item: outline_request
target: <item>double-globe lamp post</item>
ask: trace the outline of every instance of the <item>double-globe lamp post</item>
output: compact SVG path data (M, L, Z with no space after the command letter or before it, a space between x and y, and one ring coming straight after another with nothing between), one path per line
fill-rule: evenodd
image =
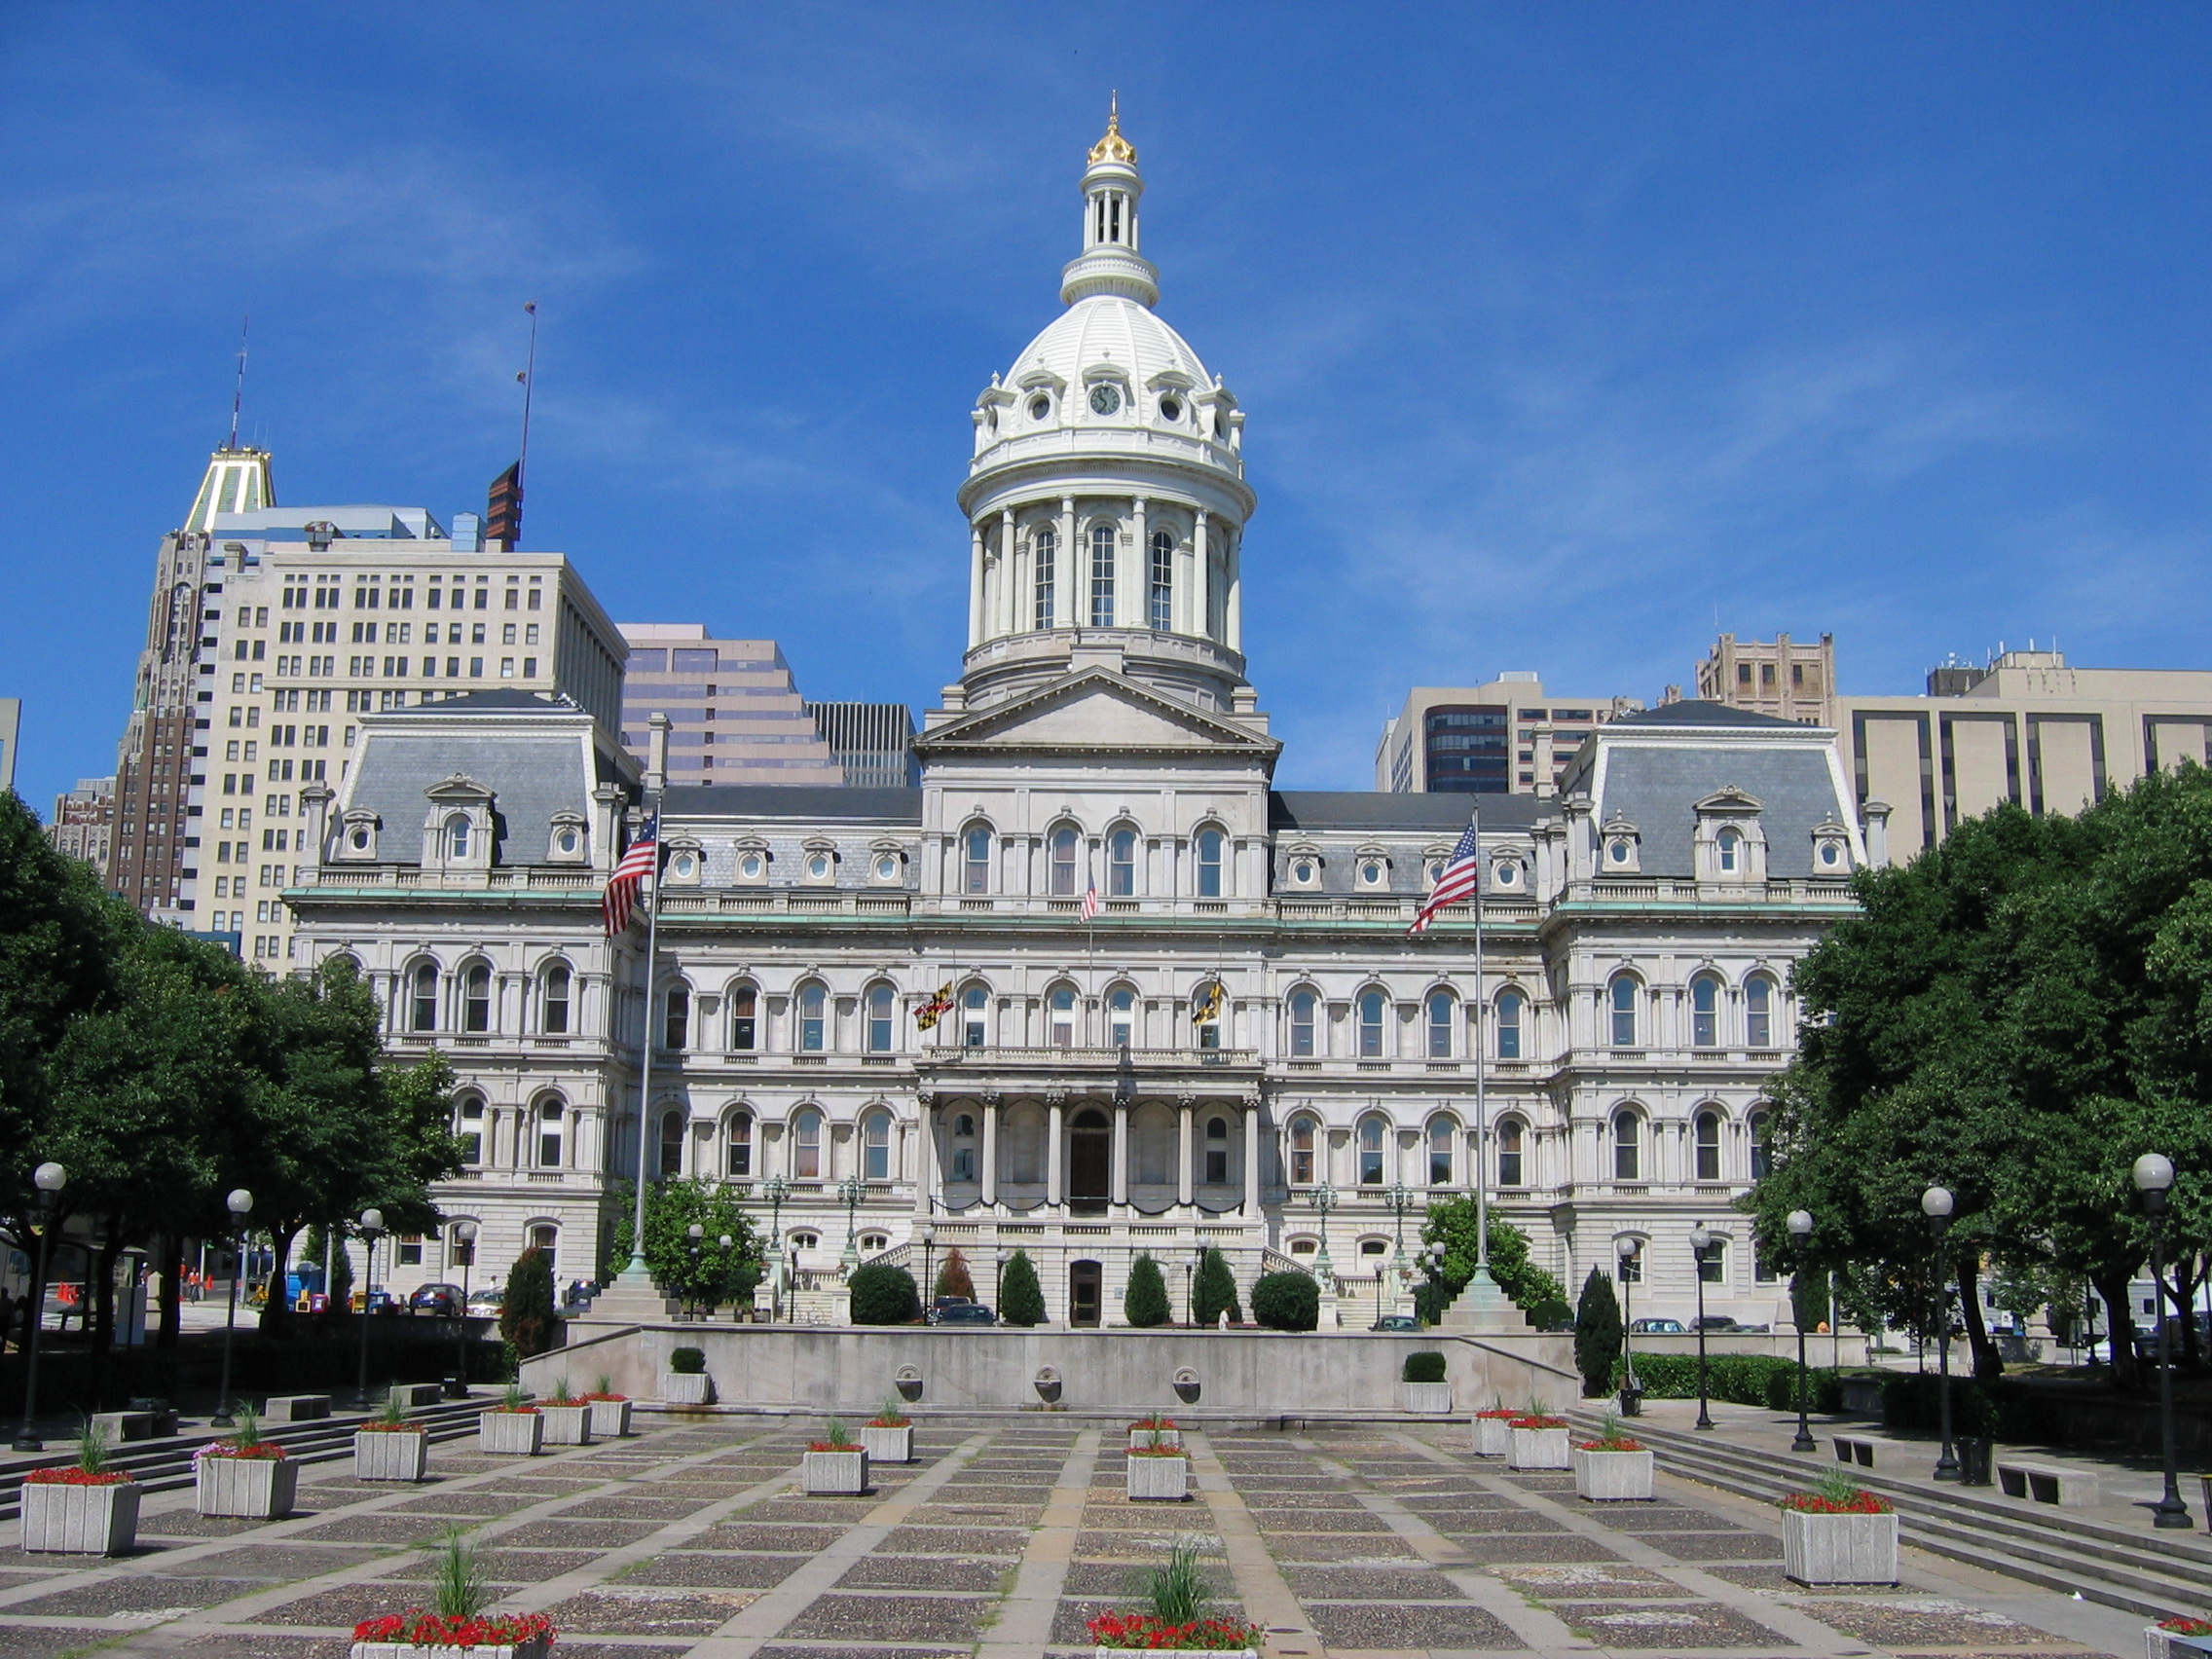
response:
M1798 1380L1797 1384L1798 1427L1790 1448L1794 1453L1809 1453L1817 1450L1817 1443L1809 1430L1807 1387L1806 1336L1797 1289L1797 1279L1802 1271L1801 1265L1793 1272L1791 1286L1793 1323L1796 1329ZM1789 1213L1787 1219L1787 1226L1801 1261L1804 1247L1815 1227L1814 1217L1800 1208Z
M211 1427L235 1427L232 1377L233 1346L239 1297L239 1285L244 1270L244 1221L252 1210L254 1199L250 1190L235 1189L227 1195L226 1206L233 1219L234 1261L230 1280L222 1362L218 1413L210 1421Z
M50 1236L53 1230L52 1216L66 1182L66 1167L52 1160L38 1165L33 1173L36 1208L30 1224L39 1240L34 1279L30 1288L30 1308L27 1317L26 1358L23 1411L14 1449L19 1452L41 1452L44 1445L35 1428L39 1346L50 1259Z
M461 1297L455 1312L456 1340L456 1368L445 1389L448 1398L459 1399L468 1396L466 1353L468 1304L468 1285L478 1229L475 1222L462 1220L455 1223L450 1231L455 1252L462 1272Z
M384 1235L384 1216L380 1209L368 1208L359 1216L359 1231L364 1243L363 1301L360 1333L357 1384L352 1404L354 1409L365 1412L372 1407L368 1384L368 1365L370 1325L374 1312L374 1254L377 1242Z
M1716 1427L1710 1414L1704 1286L1708 1253L1714 1240L1713 1233L1701 1223L1693 1229L1690 1237L1695 1267L1696 1299L1697 1314L1695 1319L1698 1354L1699 1413L1694 1427L1700 1430L1710 1430Z
M1936 1333L1939 1353L1939 1421L1941 1441L1939 1456L1932 1477L1939 1481L1962 1481L1963 1472L1955 1453L1948 1355L1950 1333L1949 1292L1945 1245L1947 1231L1956 1200L1947 1188L1933 1185L1923 1193L1921 1206L1934 1235L1934 1293Z
M1633 1326L1631 1292L1640 1251L1639 1239L1624 1235L1616 1239L1615 1246L1619 1267L1617 1277L1621 1287L1623 1315L1622 1322L1623 1378L1618 1397L1620 1414L1625 1417L1640 1415L1641 1386L1634 1371L1632 1336Z
M2148 1153L2134 1161L2131 1177L2141 1196L2151 1235L2151 1261L2154 1288L2154 1307L2157 1320L2157 1352L2160 1385L2160 1416L2163 1495L2153 1508L2154 1524L2157 1529L2190 1529L2194 1523L2179 1493L2176 1440L2171 1382L2171 1320L2165 1309L2163 1225L2175 1173L2173 1162L2161 1154Z

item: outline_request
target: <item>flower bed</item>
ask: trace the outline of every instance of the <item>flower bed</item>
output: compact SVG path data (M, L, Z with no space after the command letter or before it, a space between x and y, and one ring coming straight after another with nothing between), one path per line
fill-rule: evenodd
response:
M273 1520L290 1514L296 1493L298 1465L287 1458L282 1447L257 1438L257 1432L249 1419L236 1439L209 1443L194 1454L196 1505L199 1514Z
M196 1460L213 1458L250 1460L280 1460L286 1457L285 1448L274 1442L258 1441L248 1445L241 1445L234 1441L210 1442L194 1454Z
M553 1626L543 1614L448 1616L410 1607L405 1613L382 1615L361 1621L355 1626L352 1659L401 1659L424 1650L471 1649L486 1659L504 1654L514 1659L540 1659L557 1637Z
M2202 1659L2203 1655L2212 1654L2212 1621L2186 1617L2175 1617L2145 1628L2146 1659Z
M535 1456L540 1452L544 1443L544 1424L542 1416L534 1405L500 1405L489 1408L479 1416L479 1447L485 1454L509 1456Z
M75 1466L33 1469L22 1478L25 1485L55 1485L80 1487L100 1487L130 1483L131 1477L124 1472L89 1471Z
M1181 1624L1170 1624L1156 1616L1107 1613L1088 1620L1088 1629L1096 1649L1119 1651L1134 1649L1257 1653L1262 1628L1230 1619L1203 1617Z
M1130 1500L1188 1500L1190 1460L1179 1449L1146 1447L1129 1449L1125 1468L1125 1493Z
M35 1469L25 1476L21 1493L21 1548L27 1552L112 1555L126 1554L133 1546L142 1490L125 1473L79 1467Z
M596 1390L578 1397L590 1407L590 1427L594 1438L617 1438L625 1436L630 1432L632 1405L628 1396L602 1390Z
M354 1433L353 1448L354 1478L366 1481L420 1482L427 1473L427 1433L424 1424L387 1419L361 1423Z
M1847 1498L1838 1498L1820 1493L1797 1493L1788 1494L1780 1500L1778 1506L1786 1512L1824 1515L1885 1515L1893 1512L1895 1506L1878 1494L1860 1489Z
M1899 1579L1899 1519L1890 1501L1852 1484L1840 1470L1830 1470L1814 1491L1789 1493L1778 1502L1783 1518L1785 1575L1794 1582L1807 1585L1895 1584Z
M1517 1470L1563 1470L1570 1467L1567 1419L1533 1415L1524 1415L1511 1419L1508 1424L1509 1443L1508 1454L1509 1466Z
M871 1463L904 1464L912 1461L912 1442L913 1430L911 1419L895 1405L888 1406L860 1429L860 1441Z

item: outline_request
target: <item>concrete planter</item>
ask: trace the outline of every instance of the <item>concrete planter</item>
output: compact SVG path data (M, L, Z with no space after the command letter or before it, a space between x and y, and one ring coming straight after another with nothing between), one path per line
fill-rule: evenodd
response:
M588 1445L592 1439L592 1407L588 1402L570 1405L547 1404L540 1406L538 1415L543 1424L542 1443L548 1445Z
M1503 1418L1478 1417L1473 1419L1472 1447L1475 1455L1482 1456L1503 1457L1510 1452L1510 1419Z
M663 1400L672 1405L705 1405L713 1402L714 1391L711 1378L703 1372L694 1374L677 1373L663 1374Z
M1148 1448L1154 1444L1154 1432L1131 1425L1127 1438L1127 1450L1136 1451ZM1157 1444L1163 1448L1181 1449L1182 1438L1180 1429L1162 1429L1158 1431Z
M1783 1510L1785 1574L1789 1580L1810 1586L1844 1584L1896 1584L1899 1580L1899 1520L1897 1514L1834 1514Z
M2154 1624L2146 1627L2144 1632L2146 1659L2205 1659L2205 1655L2212 1655L2212 1637L2193 1637L2162 1629Z
M1094 1647L1092 1659L1125 1659L1128 1654L1137 1651L1176 1651L1172 1649L1144 1649ZM1258 1649L1247 1648L1231 1650L1205 1650L1211 1659L1258 1659Z
M293 1508L299 1466L289 1458L202 1456L196 1460L196 1500L199 1514L273 1520L289 1514Z
M357 1431L353 1439L354 1477L366 1481L421 1482L426 1475L428 1435L421 1430L361 1430Z
M1569 1453L1577 1495L1585 1499L1595 1501L1649 1500L1653 1498L1654 1455L1649 1451L1586 1451L1576 1448Z
M1410 1413L1428 1415L1446 1415L1451 1412L1453 1403L1452 1385L1447 1382L1401 1382L1404 1410Z
M1508 1466L1516 1470L1565 1470L1570 1467L1567 1429L1564 1427L1531 1429L1513 1427L1509 1429Z
M908 1424L895 1427L865 1425L859 1430L859 1438L870 1463L886 1463L904 1464L912 1461L912 1426Z
M544 1428L540 1412L487 1411L479 1416L479 1451L489 1455L533 1456L540 1454L544 1441Z
M802 1456L802 1491L809 1495L853 1495L866 1493L869 1456L866 1450L808 1452Z
M432 1646L387 1642L355 1642L350 1645L350 1659L545 1659L551 1645L548 1639L538 1638L523 1643L479 1646L465 1649L449 1646Z
M597 1399L589 1402L591 1414L591 1433L595 1439L609 1439L627 1436L630 1432L632 1403L629 1399L611 1400Z
M30 1552L63 1553L115 1556L133 1547L143 1488L128 1481L89 1487L55 1483L25 1483L21 1489L21 1549Z
M1189 1496L1189 1460L1188 1456L1131 1456L1126 1458L1126 1496L1132 1500L1186 1500Z

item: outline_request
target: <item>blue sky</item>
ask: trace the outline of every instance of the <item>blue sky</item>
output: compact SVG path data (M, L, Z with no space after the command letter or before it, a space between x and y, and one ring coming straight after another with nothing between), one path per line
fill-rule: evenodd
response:
M527 542L571 553L612 613L779 639L809 695L934 702L962 646L967 538L956 507L975 394L1056 311L1057 269L1078 247L1077 173L1115 86L1147 174L1146 250L1162 268L1162 313L1241 396L1259 509L1246 543L1246 645L1294 787L1369 787L1375 736L1407 688L1534 668L1557 692L1644 696L1688 678L1714 632L1836 634L1845 690L1912 691L1933 661L2052 637L2082 665L2207 667L2210 12L2203 7L1045 5L6 7L0 18L0 427L7 453L0 692L27 697L18 788L42 811L75 777L113 769L159 535L179 521L227 415L240 313L254 317L245 433L274 447L279 498L473 507L513 452L525 299L543 318Z

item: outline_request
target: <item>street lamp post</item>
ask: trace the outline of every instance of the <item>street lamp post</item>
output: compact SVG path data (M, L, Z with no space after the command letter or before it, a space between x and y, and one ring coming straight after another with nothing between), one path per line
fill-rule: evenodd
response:
M2151 1235L2154 1304L2157 1324L2163 1495L2153 1507L2154 1527L2163 1530L2192 1528L2193 1521L2179 1493L2176 1443L2171 1383L2171 1320L2166 1311L2163 1273L2163 1224L2175 1172L2172 1161L2160 1154L2147 1153L2135 1161L2131 1176L2141 1196Z
M859 1257L856 1238L857 1215L857 1204L865 1195L866 1185L859 1176L851 1176L840 1184L839 1195L848 1211L848 1234L840 1265L848 1274L858 1265Z
M1389 1271L1389 1265L1379 1260L1376 1271L1376 1314L1375 1327L1380 1329L1382 1320L1382 1288L1385 1276Z
M1953 1194L1946 1188L1933 1185L1923 1193L1921 1207L1934 1235L1934 1287L1935 1318L1939 1356L1939 1419L1941 1441L1939 1456L1932 1477L1940 1481L1961 1481L1963 1473L1955 1453L1948 1360L1949 1335L1948 1286L1945 1245L1947 1231L1955 1202Z
M993 1310L994 1318L1003 1321L1003 1282L1006 1266L1011 1259L1011 1252L1001 1246L994 1254L995 1274Z
M1640 1249L1639 1242L1635 1237L1623 1235L1615 1240L1623 1304L1623 1378L1619 1395L1619 1407L1622 1416L1640 1416L1641 1387L1634 1370L1632 1334L1633 1326L1631 1288Z
M1437 1290L1442 1278L1444 1264L1448 1251L1442 1241L1432 1241L1417 1252L1417 1258L1429 1290L1428 1305L1432 1318L1441 1311Z
M1335 1205L1337 1196L1329 1184L1324 1181L1311 1190L1309 1198L1318 1213L1320 1229L1318 1249L1315 1260L1315 1274L1325 1284L1330 1284L1333 1279L1333 1266L1329 1252L1328 1232L1329 1216Z
M1691 1232L1690 1238L1695 1266L1699 1397L1699 1413L1694 1427L1700 1430L1712 1430L1715 1425L1710 1415L1707 1345L1704 1303L1704 1269L1714 1235L1701 1223Z
M359 1224L364 1245L363 1307L359 1354L357 1386L353 1402L354 1408L364 1412L370 1409L371 1403L368 1387L368 1362L370 1328L374 1308L374 1253L377 1241L384 1234L384 1217L380 1209L370 1208L360 1213Z
M730 1275L730 1254L735 1242L733 1235L727 1234L719 1235L718 1242L721 1253L721 1273L723 1282L728 1282ZM733 1297L732 1319L735 1323L739 1315L739 1310Z
M1402 1183L1393 1183L1387 1197L1395 1216L1394 1240L1394 1264L1402 1268L1405 1262L1403 1239L1403 1224L1406 1211L1410 1206L1414 1196Z
M701 1272L701 1261L704 1244L705 1229L702 1223L694 1221L685 1228L691 1265L688 1286L688 1316L693 1320L699 1319L702 1299L700 1294Z
M921 1295L925 1311L934 1305L934 1281L932 1277L932 1269L936 1232L934 1224L925 1222L920 1230L925 1251L925 1267L921 1291Z
M226 1206L233 1219L233 1235L236 1247L225 1330L218 1414L210 1420L214 1427L231 1427L235 1425L231 1388L233 1347L238 1301L238 1287L243 1253L243 1221L253 1207L253 1195L242 1187L227 1194Z
M23 1411L14 1450L34 1453L43 1451L43 1443L35 1429L39 1345L50 1260L51 1218L57 1201L56 1196L66 1185L66 1169L61 1163L50 1161L40 1163L32 1173L37 1208L31 1224L39 1241L35 1272L30 1295Z
M1793 1322L1796 1328L1798 1361L1797 1399L1799 1422L1790 1450L1799 1454L1817 1451L1817 1443L1809 1431L1805 1330L1802 1323L1802 1309L1796 1306L1796 1276L1793 1272L1791 1283ZM1786 1225L1800 1252L1814 1229L1814 1217L1802 1209L1789 1212Z
M451 1235L462 1272L461 1298L456 1312L456 1369L445 1389L448 1398L460 1399L467 1397L466 1353L468 1303L468 1285L478 1229L474 1221L461 1220L452 1225Z
M1185 1300L1187 1324L1192 1328L1196 1327L1194 1293L1194 1276L1202 1260L1200 1254L1195 1250L1184 1259L1186 1281L1186 1296Z
M780 1222L780 1207L789 1191L789 1182L781 1174L769 1177L763 1184L762 1191L771 1202L771 1234L766 1254L771 1289L771 1320L781 1319L781 1298L784 1276L784 1255Z

